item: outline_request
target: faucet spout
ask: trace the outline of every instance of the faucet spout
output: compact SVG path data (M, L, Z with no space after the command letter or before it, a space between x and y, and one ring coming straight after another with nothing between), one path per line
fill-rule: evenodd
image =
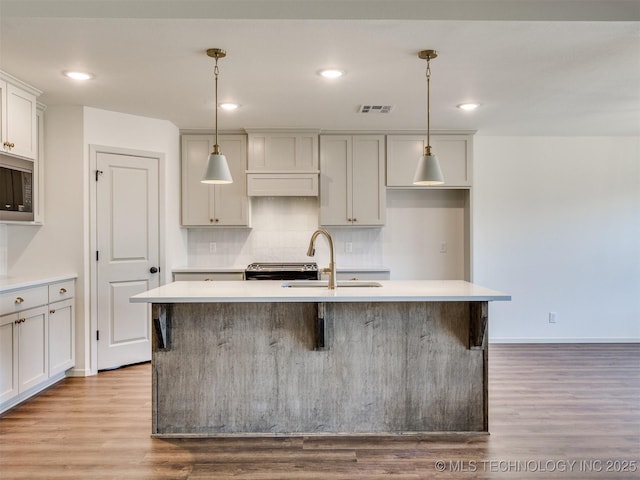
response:
M335 255L334 244L331 234L325 228L320 228L312 234L307 252L307 256L314 256L315 252L315 241L319 235L324 235L327 239L330 251L330 259L329 268L322 270L329 274L328 288L332 290L336 288L337 281L336 280Z

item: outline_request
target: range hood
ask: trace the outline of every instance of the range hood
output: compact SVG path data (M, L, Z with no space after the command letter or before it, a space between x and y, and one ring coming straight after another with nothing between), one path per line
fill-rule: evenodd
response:
M317 197L319 192L318 185L319 172L318 161L318 144L319 130L289 130L253 129L248 131L248 153L247 190L248 196L308 196Z

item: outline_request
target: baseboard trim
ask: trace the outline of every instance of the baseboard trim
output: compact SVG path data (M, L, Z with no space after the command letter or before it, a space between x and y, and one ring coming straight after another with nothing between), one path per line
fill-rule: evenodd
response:
M83 377L92 376L96 374L89 369L82 369L74 368L72 369L67 371L67 376L70 377Z
M640 338L617 338L613 337L609 338L593 338L589 337L585 338L512 338L505 337L501 338L493 338L489 339L489 343L500 344L512 344L535 343L547 343L551 344L556 343L561 343L563 344L572 343L640 343Z

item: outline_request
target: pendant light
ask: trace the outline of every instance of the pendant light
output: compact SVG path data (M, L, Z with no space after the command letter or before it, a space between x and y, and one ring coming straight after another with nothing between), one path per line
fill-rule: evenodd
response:
M444 179L436 156L432 154L430 142L430 78L431 74L430 67L430 61L438 56L436 50L423 50L418 53L418 57L427 61L426 77L427 89L427 146L425 147L424 154L420 159L416 170L413 182L414 185L440 185L444 183Z
M226 57L226 52L218 48L212 48L207 50L207 55L215 59L214 75L215 79L215 141L213 149L208 158L207 167L203 178L200 182L210 184L228 184L233 182L226 158L220 151L218 140L218 80L219 74L218 59Z

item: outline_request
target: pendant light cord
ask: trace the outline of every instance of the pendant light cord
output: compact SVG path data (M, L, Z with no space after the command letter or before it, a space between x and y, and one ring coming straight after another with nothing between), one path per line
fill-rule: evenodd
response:
M219 73L218 62L218 58L216 55L215 60L214 74L215 80L215 145L214 150L218 150L219 146L218 145L218 81Z
M431 147L430 144L430 78L431 74L430 65L430 58L427 58L426 78L427 90L427 141L426 154L428 155L432 154L430 152Z

